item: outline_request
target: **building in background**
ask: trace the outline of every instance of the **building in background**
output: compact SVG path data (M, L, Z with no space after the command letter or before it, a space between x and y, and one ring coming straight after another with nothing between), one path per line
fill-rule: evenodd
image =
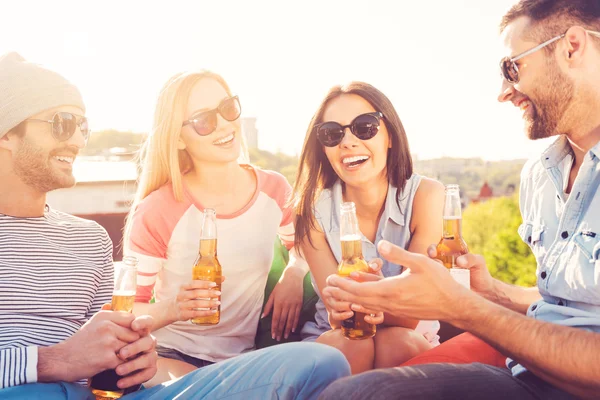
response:
M256 117L242 117L241 122L242 132L246 139L246 142L249 149L258 149L258 131L256 127Z
M487 181L486 180L480 189L479 196L475 198L471 199L471 203L474 204L481 203L493 198L494 196L492 188L489 185Z

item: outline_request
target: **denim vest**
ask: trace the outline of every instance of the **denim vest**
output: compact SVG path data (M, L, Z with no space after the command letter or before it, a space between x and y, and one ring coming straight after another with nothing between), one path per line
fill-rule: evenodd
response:
M407 181L404 189L400 195L399 206L396 200L397 188L389 184L383 213L379 222L374 244L361 233L363 256L368 261L374 258L381 258L377 251L376 243L383 239L407 249L411 238L410 225L414 197L421 180L419 175L413 174ZM329 246L337 262L341 262L340 223L340 208L343 201L342 194L342 183L338 180L331 189L323 190L316 203L315 210L315 219L324 233ZM315 323L311 322L306 323L302 331L303 338L313 340L321 334L331 329L328 320L327 309L320 298L316 306ZM422 331L428 340L436 343L439 326L438 321L424 321L417 326L417 331ZM382 274L387 277L398 275L402 272L403 267L383 260ZM311 275L313 287L320 297L317 285Z
M600 141L585 156L570 194L564 193L573 161L573 154L566 137L562 136L545 151L540 159L530 161L525 165L521 176L520 205L523 222L519 229L519 234L523 241L529 245L537 261L537 285L543 298L528 307L527 315L538 320L600 332L600 191ZM515 375L526 369L509 359L507 363Z

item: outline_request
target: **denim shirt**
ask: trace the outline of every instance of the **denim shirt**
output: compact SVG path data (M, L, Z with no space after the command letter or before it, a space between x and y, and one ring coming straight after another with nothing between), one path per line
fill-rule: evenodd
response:
M523 241L529 245L537 261L537 285L543 298L529 306L527 316L540 320L600 333L600 191L600 141L585 156L570 194L565 193L569 175L574 158L566 137L562 136L545 151L540 159L530 161L525 165L521 176L520 205L523 223L519 228L519 234ZM526 369L509 359L507 364L515 375Z
M397 188L389 184L383 213L380 219L374 244L361 233L363 256L368 261L374 258L381 258L376 247L376 243L383 239L407 249L411 239L410 224L412 213L413 200L421 180L420 175L414 174L407 180L404 190L400 195L399 207L396 201ZM324 233L329 246L337 262L341 262L340 221L340 209L343 201L342 190L342 184L339 180L329 189L323 190L315 205L315 219ZM331 329L328 320L327 309L320 298L316 306L315 323L307 322L302 331L302 337L306 340L313 340L321 334ZM418 325L416 330L422 333L430 342L437 343L439 326L438 321L424 321ZM402 266L383 260L382 272L385 277L399 275L403 270ZM317 286L311 274L312 283L316 293L320 294Z

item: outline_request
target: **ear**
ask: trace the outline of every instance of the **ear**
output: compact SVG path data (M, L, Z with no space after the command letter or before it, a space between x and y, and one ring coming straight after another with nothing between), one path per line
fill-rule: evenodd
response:
M590 39L589 35L583 27L579 26L573 26L565 33L566 48L561 56L572 67L578 67L583 63L584 57L588 48Z
M17 142L19 141L19 137L15 134L10 131L0 138L0 149L5 149L10 151L14 151L17 147Z

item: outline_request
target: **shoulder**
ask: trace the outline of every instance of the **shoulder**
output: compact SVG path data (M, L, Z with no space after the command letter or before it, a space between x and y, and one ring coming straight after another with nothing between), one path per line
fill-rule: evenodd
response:
M285 177L281 174L275 171L262 169L256 166L252 166L249 168L253 168L259 181L263 187L270 186L282 189L290 187L290 185Z
M57 210L51 209L47 218L49 223L55 227L57 232L67 230L78 238L83 239L84 237L88 239L93 238L99 241L105 248L109 248L112 255L112 241L108 233L105 228L95 221L74 216Z
M523 167L521 171L521 182L525 183L528 181L534 181L545 172L545 168L543 165L540 157L535 157L527 160Z
M152 192L143 199L139 204L137 210L155 210L159 207L165 207L172 206L178 202L176 201L171 183L169 182L162 186L158 189Z
M436 180L426 177L421 177L420 182L415 195L415 200L425 200L431 196L443 196L445 189L444 185L440 182Z
M442 220L444 199L445 193L445 186L440 182L430 178L422 177L414 197L413 204L413 211L410 225L412 231L423 224L438 223Z
M258 182L258 188L260 192L264 193L278 203L283 204L287 202L292 190L291 186L285 177L281 174L277 172L269 170L264 170L254 166L250 166L249 168L254 168Z
M83 230L92 234L98 235L105 238L109 237L107 232L104 227L103 227L95 221L74 216L57 210L51 209L48 215L48 221L57 227L62 227L74 230Z

